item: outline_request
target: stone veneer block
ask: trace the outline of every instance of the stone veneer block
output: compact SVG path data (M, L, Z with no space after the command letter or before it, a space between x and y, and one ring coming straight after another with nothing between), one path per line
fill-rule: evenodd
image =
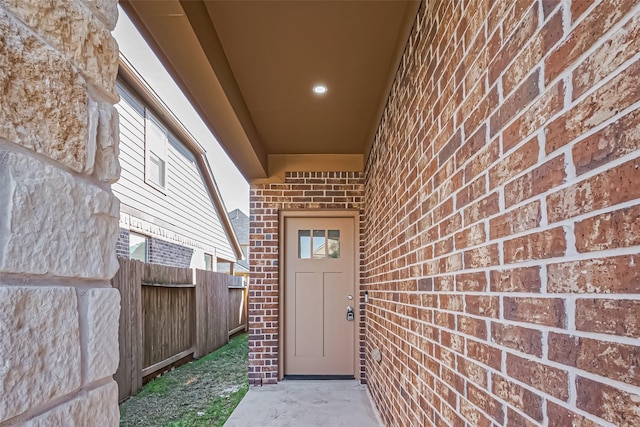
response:
M87 159L86 147L88 135L87 126L88 104L87 89L84 81L68 62L0 8L0 100L0 137L28 148L55 160L78 172L84 170Z
M118 67L118 45L105 24L96 17L88 7L79 1L59 0L0 0L0 6L3 6L44 38L48 43L76 66L90 83L96 88L104 92L111 100L116 101L118 97L115 87ZM25 79L31 82L33 78ZM106 4L106 0L100 3ZM15 64L11 69L16 68Z
M87 322L86 361L87 365L85 382L89 383L103 378L112 376L117 370L119 362L119 343L118 338L120 306L120 294L118 290L113 288L97 288L85 291L79 291L82 305L86 304Z
M118 268L115 248L119 230L119 202L112 193L60 169L24 154L0 150L0 200L4 201L0 206L0 272L36 274L109 280L114 276Z
M117 0L83 0L85 4L92 9L97 17L106 25L109 30L113 30L116 25L118 17L118 10L117 6L118 2Z
M89 392L80 393L77 397L70 401L58 406L47 412L25 423L25 427L75 426L93 426L97 425L112 426L119 426L118 391L117 385L113 380L105 385Z
M81 382L81 362L79 328L76 294L74 288L52 287L0 287L0 354L2 358L0 365L0 422L16 416L25 411L67 394L79 387Z
M96 155L94 169L94 174L100 180L112 184L116 182L120 176L121 168L119 162L119 115L115 107L107 103L98 103L98 109L97 140Z

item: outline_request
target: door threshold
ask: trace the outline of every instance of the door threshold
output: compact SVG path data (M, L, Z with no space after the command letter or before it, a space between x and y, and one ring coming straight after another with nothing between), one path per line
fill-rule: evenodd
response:
M283 380L355 380L355 376L351 375L285 375Z

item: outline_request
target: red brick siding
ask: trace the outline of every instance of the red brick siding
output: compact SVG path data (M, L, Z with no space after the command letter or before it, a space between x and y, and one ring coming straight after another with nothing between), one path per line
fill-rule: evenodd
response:
M366 363L368 384L386 425L489 426L549 425L553 426L640 425L640 215L640 2L632 0L508 0L428 1L421 6L372 149L365 172L364 285L371 299L366 308ZM380 364L369 357L375 347L383 352Z
M249 380L251 384L272 384L277 382L279 353L279 246L279 211L285 209L357 209L361 212L359 222L361 241L359 245L362 254L363 218L363 199L364 195L363 172L286 172L285 183L259 184L252 184L250 194L250 282L248 302L249 328ZM359 334L360 339L358 345L362 362L360 369L361 377L364 383L364 321ZM364 319L364 307L363 296L360 292L360 315ZM362 256L359 262L362 267L363 261Z

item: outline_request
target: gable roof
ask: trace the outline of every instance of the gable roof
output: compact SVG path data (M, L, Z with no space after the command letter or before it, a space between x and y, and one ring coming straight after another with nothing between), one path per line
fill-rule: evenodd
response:
M201 174L207 191L214 205L228 239L238 260L244 259L243 252L228 215L210 166L206 156L206 151L154 91L124 56L120 55L118 74L118 78L129 86L153 112L194 157L197 166Z

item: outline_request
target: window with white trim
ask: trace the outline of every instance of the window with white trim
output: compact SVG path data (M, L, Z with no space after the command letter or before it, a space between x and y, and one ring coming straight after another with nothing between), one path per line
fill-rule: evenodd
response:
M145 181L155 187L161 190L166 190L167 162L167 152L168 138L166 129L160 123L148 110L145 110Z
M213 271L213 257L211 254L207 254L205 253L204 255L205 267L204 269L208 271Z
M148 239L146 236L131 232L130 231L129 238L129 249L130 259L137 260L144 262L148 262Z

